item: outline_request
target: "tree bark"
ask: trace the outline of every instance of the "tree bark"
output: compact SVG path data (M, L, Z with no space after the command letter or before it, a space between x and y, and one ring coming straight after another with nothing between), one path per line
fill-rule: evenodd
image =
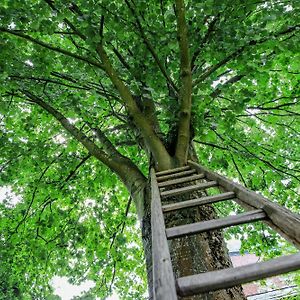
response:
M223 235L221 231L210 232L182 238L175 239L169 242L170 250L175 278L199 273L216 269L220 269L232 267L232 265L224 239ZM149 294L149 299L153 299L152 290L152 265L151 242L151 227L150 220L151 216L150 207L150 184L148 184L141 196L143 197L143 217L140 213L142 234L147 270ZM165 223L167 228L175 226L217 218L216 212L211 205L185 209L165 214ZM232 299L239 300L246 299L240 286L229 289L190 297L178 298L188 300L196 299L207 300L226 300ZM164 204L169 203L183 201L189 199L203 196L205 192L198 192L192 194L173 197L162 200Z

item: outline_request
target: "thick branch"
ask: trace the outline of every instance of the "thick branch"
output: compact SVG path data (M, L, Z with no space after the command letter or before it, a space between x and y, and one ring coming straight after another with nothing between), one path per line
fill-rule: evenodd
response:
M132 75L135 79L141 83L141 95L143 96L138 96L134 98L140 98L140 102L143 107L139 107L145 116L148 121L155 130L157 133L159 130L159 124L157 119L155 105L153 100L150 96L148 97L149 92L147 91L147 87L145 82L142 79L141 73L132 72L132 70L130 66L120 52L111 44L113 51L118 58L121 63Z
M67 118L57 110L45 102L40 98L34 95L30 92L26 90L23 90L22 93L29 98L29 101L37 104L57 119L62 126L85 147L89 152L89 153L102 162L118 175L124 183L129 191L129 192L134 193L136 189L139 189L141 184L145 184L145 179L143 175L135 165L131 161L131 160L119 153L117 150L112 153L106 153L103 151L92 141L82 132L69 122Z
M141 94L142 96L135 97L135 99L138 97L140 101L141 105L142 106L138 106L143 113L148 121L155 130L157 133L159 129L159 124L157 119L155 105L153 100L150 96L148 97L149 92L148 92L146 84L142 79L141 73L132 72L132 70L130 66L120 52L111 44L113 51L118 58L121 63L132 75L135 79L141 83Z
M118 155L119 154L117 150L99 127L95 127L97 128L93 128L93 129L95 133L97 138L101 143L106 152L110 153L114 155Z
M176 0L177 31L178 35L178 40L180 52L180 66L181 86L179 95L180 103L180 107L178 129L177 142L175 155L178 160L180 164L185 164L187 160L188 149L190 140L190 129L191 107L192 81L191 69L189 53L188 34L187 26L185 18L185 8L183 0Z
M129 113L133 117L134 122L141 132L144 139L150 151L153 155L156 163L156 167L160 170L170 168L171 163L171 159L165 147L160 139L159 139L154 130L138 107L129 89L118 76L116 72L111 64L106 52L104 49L102 44L99 44L97 48L98 53L102 61L104 69L114 85L118 91Z

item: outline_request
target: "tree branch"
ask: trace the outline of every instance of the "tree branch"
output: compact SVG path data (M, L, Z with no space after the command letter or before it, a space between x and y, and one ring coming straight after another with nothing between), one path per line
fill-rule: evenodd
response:
M180 106L177 140L175 156L178 160L181 165L185 164L187 160L188 151L190 140L190 125L191 111L192 101L191 97L192 93L192 80L190 59L189 54L188 31L186 22L185 17L185 9L184 0L176 0L175 5L177 20L177 28L178 40L180 52L180 67L181 85L179 94Z
M91 156L89 153L87 156L86 154L85 158L84 156L78 165L76 165L76 167L72 170L71 170L69 174L65 180L65 182L67 182L75 175L77 171Z
M300 182L300 180L298 177L291 173L281 169L281 168L276 167L275 165L265 159L260 157L254 153L249 150L248 148L238 141L230 137L229 137L230 139L241 147L252 156L254 157L263 163L276 171L277 171L280 173L285 174L289 176L294 178L295 179ZM292 171L291 169L287 169L287 170Z
M97 128L92 128L95 133L97 138L101 143L106 152L111 153L113 155L118 155L119 152L117 150L113 145L109 139L107 137L101 130L99 127L95 127Z
M118 50L118 49L115 48L111 42L110 44L112 47L113 51L121 63L127 70L131 71L131 69L129 65L126 61L122 55Z
M193 82L193 86L196 86L201 82L207 78L218 69L234 58L239 56L244 50L246 47L247 46L243 46L233 52L218 63L208 68Z
M215 144L208 142L201 141L195 140L193 140L194 142L208 146L219 149L227 151L229 151L229 149L225 147Z
M269 115L281 117L282 117L299 116L300 114L295 112L292 112L284 110L282 110L288 112L286 113L273 113L268 111L264 112L262 112L252 113L246 110L247 114L241 114L236 116L239 117L247 117L261 115Z
M223 84L222 85L221 87L214 90L210 95L211 97L215 98L219 95L221 94L223 87L225 87L229 85L237 82L242 79L245 75L238 75L234 76L228 80Z
M265 102L259 105L258 108L260 108L268 104L276 102L283 99L291 99L296 98L296 99L300 98L300 96L298 95L294 96L283 96L276 98L273 99Z
M19 228L26 220L29 214L29 212L32 207L36 194L38 190L38 185L41 181L44 176L49 169L63 153L60 153L58 156L53 159L47 167L43 170L36 183L35 182L35 187L32 194L30 202L23 217L22 218L15 228L13 232L10 234L9 239L16 233L17 233Z
M162 63L159 58L154 48L147 37L144 31L138 16L135 11L132 7L128 0L125 0L126 3L128 7L132 13L136 20L136 24L138 29L145 44L152 56L154 60L158 66L163 75L166 79L167 81L172 87L175 91L176 92L178 92L178 88L177 87L167 72L167 71Z
M266 37L256 40L251 40L244 45L233 52L227 56L218 63L215 65L208 68L194 81L193 86L196 86L201 82L207 78L214 72L221 67L225 65L226 65L226 63L239 56L243 51L249 47L258 45L263 43L271 39L272 38L277 38L283 35L296 31L300 29L300 25L298 23L297 25L291 26L289 27L285 30L278 32L273 33Z
M78 89L83 90L90 90L93 88L89 87L79 86L74 85L66 84L60 81L51 79L51 78L33 77L29 76L29 77L15 75L11 75L8 77L14 80L31 80L39 82L51 83L64 86L70 88Z
M281 110L288 111L281 108L283 107L296 105L299 103L297 102L290 102L288 103L280 104L276 106L270 107L264 107L261 105L254 107L256 106L251 106L247 107L247 109L251 109L266 110L266 111L271 110ZM298 96L297 98L299 98Z
M134 165L130 159L124 156L118 152L110 153L106 153L103 151L92 141L82 132L69 122L67 118L57 110L45 102L40 98L34 95L30 92L26 90L21 90L22 93L29 98L29 101L35 103L41 107L49 113L74 137L89 151L89 153L102 162L118 175L124 183L129 191L130 193L135 192L136 189L140 188L140 184L145 184L145 178L138 168Z
M300 136L300 135L299 131L292 127L291 128L291 124L294 122L294 118L290 124L280 123L274 123L267 120L261 117L256 116L258 115L253 115L255 118L262 122L273 125L278 126L280 126L284 128L284 129L288 129L292 131L295 136ZM245 122L241 120L237 117L237 120L241 122L245 123ZM251 117L251 115L248 115L248 117Z
M214 30L215 25L219 19L219 15L218 15L209 23L207 31L205 35L201 41L200 42L198 46L198 47L194 53L192 57L191 63L191 67L192 71L194 71L195 63L202 49L201 48L202 46L206 44L209 39L211 35Z
M238 172L239 176L243 183L246 188L247 186L246 182L240 170L239 169L239 168L235 160L234 159L233 155L230 153L232 161L234 165L237 172Z
M0 27L0 32L5 32L9 34L14 35L38 45L42 47L50 50L76 59L85 62L98 68L103 69L103 68L102 64L101 64L96 61L90 60L90 59L86 57L80 56L72 52L56 47L50 45L44 42L34 38L30 36L17 31L8 29L3 27Z
M97 51L102 61L104 69L106 73L118 91L129 113L132 117L134 122L141 132L144 139L149 150L153 155L157 165L156 166L159 170L166 169L170 168L171 162L171 158L162 142L158 137L153 128L149 123L137 105L129 89L118 76L112 65L101 42L97 47Z
M287 171L294 171L285 167L286 170L276 167L274 164L263 158L262 158L251 151L248 148L238 141L227 135L228 138L235 143L241 147L244 151L239 150L235 145L229 144L228 146L244 156L249 158L249 156L261 162L282 176L282 174L288 175L288 176L292 177L298 181L300 181L299 177ZM214 132L217 136L219 138L224 142L226 141L223 136L222 136L217 132L213 129ZM229 150L228 148L225 150Z
M73 31L73 32L83 40L86 40L86 36L79 31L73 23L66 18L63 19L63 20ZM50 7L51 9L57 13L59 13L59 10L55 7L54 2L53 0L44 0Z

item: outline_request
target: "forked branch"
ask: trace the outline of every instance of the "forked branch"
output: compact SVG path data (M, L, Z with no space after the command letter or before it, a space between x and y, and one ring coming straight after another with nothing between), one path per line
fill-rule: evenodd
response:
M107 75L119 93L123 102L127 109L129 113L132 117L135 124L140 131L150 152L151 152L155 160L157 169L161 170L170 168L171 163L171 159L164 145L155 132L153 126L149 123L147 119L141 111L138 106L129 89L123 82L119 77L117 73L113 67L107 54L102 44L103 43L99 43L97 50L103 64L104 69Z

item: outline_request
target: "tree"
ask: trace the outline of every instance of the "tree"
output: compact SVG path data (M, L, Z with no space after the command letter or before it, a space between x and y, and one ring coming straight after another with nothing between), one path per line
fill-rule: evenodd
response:
M13 206L8 199L1 204L1 259L3 263L0 294L2 298L41 299L52 297L49 282L54 275L67 275L74 284L87 279L95 280L95 286L86 297L105 297L114 289L125 299L142 299L145 291L143 258L138 230L135 225L136 215L140 221L149 282L151 288L151 245L148 171L151 166L158 171L184 165L188 159L198 160L214 170L218 170L296 211L299 204L293 200L299 191L299 113L299 6L295 0L289 1L130 1L41 1L3 1L0 11L1 75L1 156L0 160L1 186L8 187L23 200ZM194 271L230 266L222 232L197 237L188 244L178 241L173 244L173 255L176 275L192 271L187 266L193 263ZM168 216L167 224L179 224L188 219L210 219L217 214L212 206ZM239 287L209 295L210 299L245 299ZM266 232L259 224L256 230L249 230L246 243L249 247L263 248L258 232ZM269 233L266 239L270 256L277 252L275 234ZM232 234L245 236L245 232L234 230Z

